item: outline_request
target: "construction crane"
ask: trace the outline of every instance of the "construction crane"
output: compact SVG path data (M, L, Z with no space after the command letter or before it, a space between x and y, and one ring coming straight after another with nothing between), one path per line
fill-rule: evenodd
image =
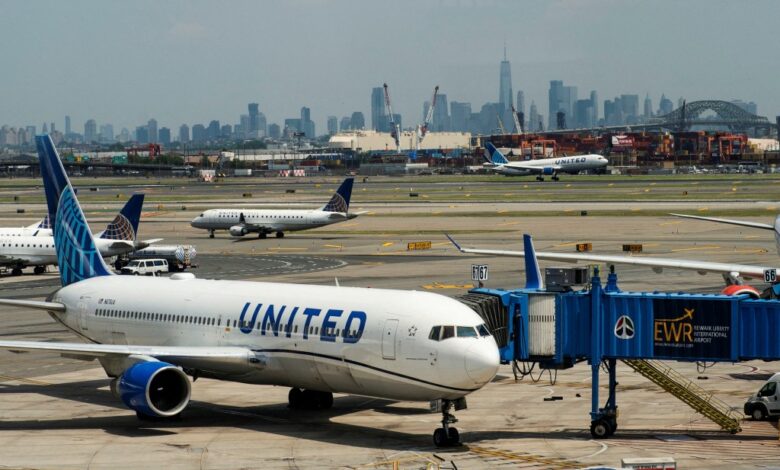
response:
M522 134L523 132L522 126L520 122L518 114L515 109L514 105L512 105L511 110L515 128L515 132L518 134Z
M399 125L395 123L394 116L392 111L388 85L385 83L383 84L384 90L385 102L386 106L386 110L388 117L388 121L390 125L391 129L391 136L394 140L396 145L396 149L399 154L400 152L400 130Z
M497 121L499 130L502 135L506 135L507 133L502 120L499 114L496 114Z
M428 128L432 120L436 104L439 87L438 85L435 87L430 107L428 108L426 116L424 121L420 129L420 141L424 138L428 131Z

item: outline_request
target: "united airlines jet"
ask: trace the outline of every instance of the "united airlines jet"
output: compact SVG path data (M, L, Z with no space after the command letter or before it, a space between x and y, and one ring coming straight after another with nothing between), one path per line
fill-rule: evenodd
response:
M326 205L316 210L268 210L246 209L209 209L191 221L191 225L195 228L207 229L212 239L216 230L227 230L233 237L241 237L249 233L258 233L258 238L265 238L269 234L275 232L277 238L282 238L285 231L295 231L315 228L336 223L355 218L360 214L348 212L354 178L346 178Z
M2 299L0 304L40 309L81 337L84 343L0 340L0 349L15 351L45 351L98 360L112 380L110 390L142 419L176 417L189 405L191 386L188 376L290 387L289 406L295 408L331 408L335 391L398 400L433 401L442 414L442 425L433 435L436 446L456 445L460 439L451 410L466 408L465 396L491 382L499 367L498 347L480 316L460 302L438 294L401 290L196 279L191 273L177 273L168 278L123 277L111 274L100 255L50 137L40 135L36 140L53 225L62 286L45 301Z
M0 234L0 266L12 267L11 275L21 275L23 268L34 265L34 274L44 273L47 265L56 265L58 260L55 250L55 242L52 234ZM107 257L115 256L146 247L157 239L143 242L136 241L137 232L144 198L144 194L134 194L104 231L97 234L96 245L102 256ZM40 231L51 230L42 227Z
M510 162L492 143L486 142L486 150L490 157L486 166L493 171L509 176L519 176L536 175L537 181L543 181L545 175L552 176L553 181L558 181L560 173L577 173L588 170L600 170L608 166L608 161L605 157L595 154L569 156L522 161L516 161Z

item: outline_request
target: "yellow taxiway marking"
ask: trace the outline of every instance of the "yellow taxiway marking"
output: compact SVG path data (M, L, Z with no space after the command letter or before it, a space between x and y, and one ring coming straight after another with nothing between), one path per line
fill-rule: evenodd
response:
M517 225L521 223L522 222L516 221L518 222L509 222L495 225L498 226L508 226Z
M564 247L575 246L582 242L575 241L577 242L569 242L553 245L555 247Z
M322 246L328 248L336 248L340 249L343 248L343 245L326 244Z
M759 235L747 235L743 237L745 238L743 239L752 239L761 238L761 236Z
M704 212L704 211L708 211L710 209L707 207L701 207L703 208L698 208L697 211ZM726 194L728 194L727 192Z
M722 247L715 245L704 245L706 246L694 247L684 248L672 249L671 252L693 251L708 250L719 249Z
M499 214L501 214L509 212L508 210L500 210L496 212Z
M659 226L675 225L683 223L680 221L674 221L672 222L667 222L659 223Z
M384 247L389 247L394 245L396 243L392 242L386 242L381 245Z
M642 245L646 248L651 247L657 247L661 244L657 243L646 243Z
M432 283L434 284L422 285L423 288L431 290L432 289L470 289L474 287L473 284L465 284L461 285L451 284L444 284L437 282Z
M732 253L743 254L761 254L768 253L768 250L759 248L749 249L745 248L747 249L736 249L732 251Z
M573 469L583 467L577 462L555 457L546 457L520 452L514 452L476 446L464 445L472 453L488 458L496 458L516 462L521 462L541 465L545 468L554 469Z
M446 242L435 242L430 245L433 246L439 246L446 245L448 246L452 244L448 241Z
M266 249L268 250L266 251L307 251L308 249L309 248L303 247L270 247Z

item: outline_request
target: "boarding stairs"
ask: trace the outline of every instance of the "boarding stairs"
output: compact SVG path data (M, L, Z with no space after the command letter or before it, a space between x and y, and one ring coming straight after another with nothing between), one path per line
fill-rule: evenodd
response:
M658 361L636 359L630 360L626 359L622 361L636 371L704 416L720 426L724 430L734 433L741 432L740 415L734 412L730 406L717 398L711 393L694 383L678 372Z

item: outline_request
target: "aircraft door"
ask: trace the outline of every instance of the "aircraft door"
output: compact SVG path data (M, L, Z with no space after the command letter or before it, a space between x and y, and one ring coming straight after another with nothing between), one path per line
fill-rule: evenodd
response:
M382 345L382 354L384 359L395 360L396 356L396 336L399 320L395 319L386 320L383 332Z
M81 297L78 303L78 319L79 329L82 331L89 331L87 319L90 310L91 298L90 296L81 296Z

